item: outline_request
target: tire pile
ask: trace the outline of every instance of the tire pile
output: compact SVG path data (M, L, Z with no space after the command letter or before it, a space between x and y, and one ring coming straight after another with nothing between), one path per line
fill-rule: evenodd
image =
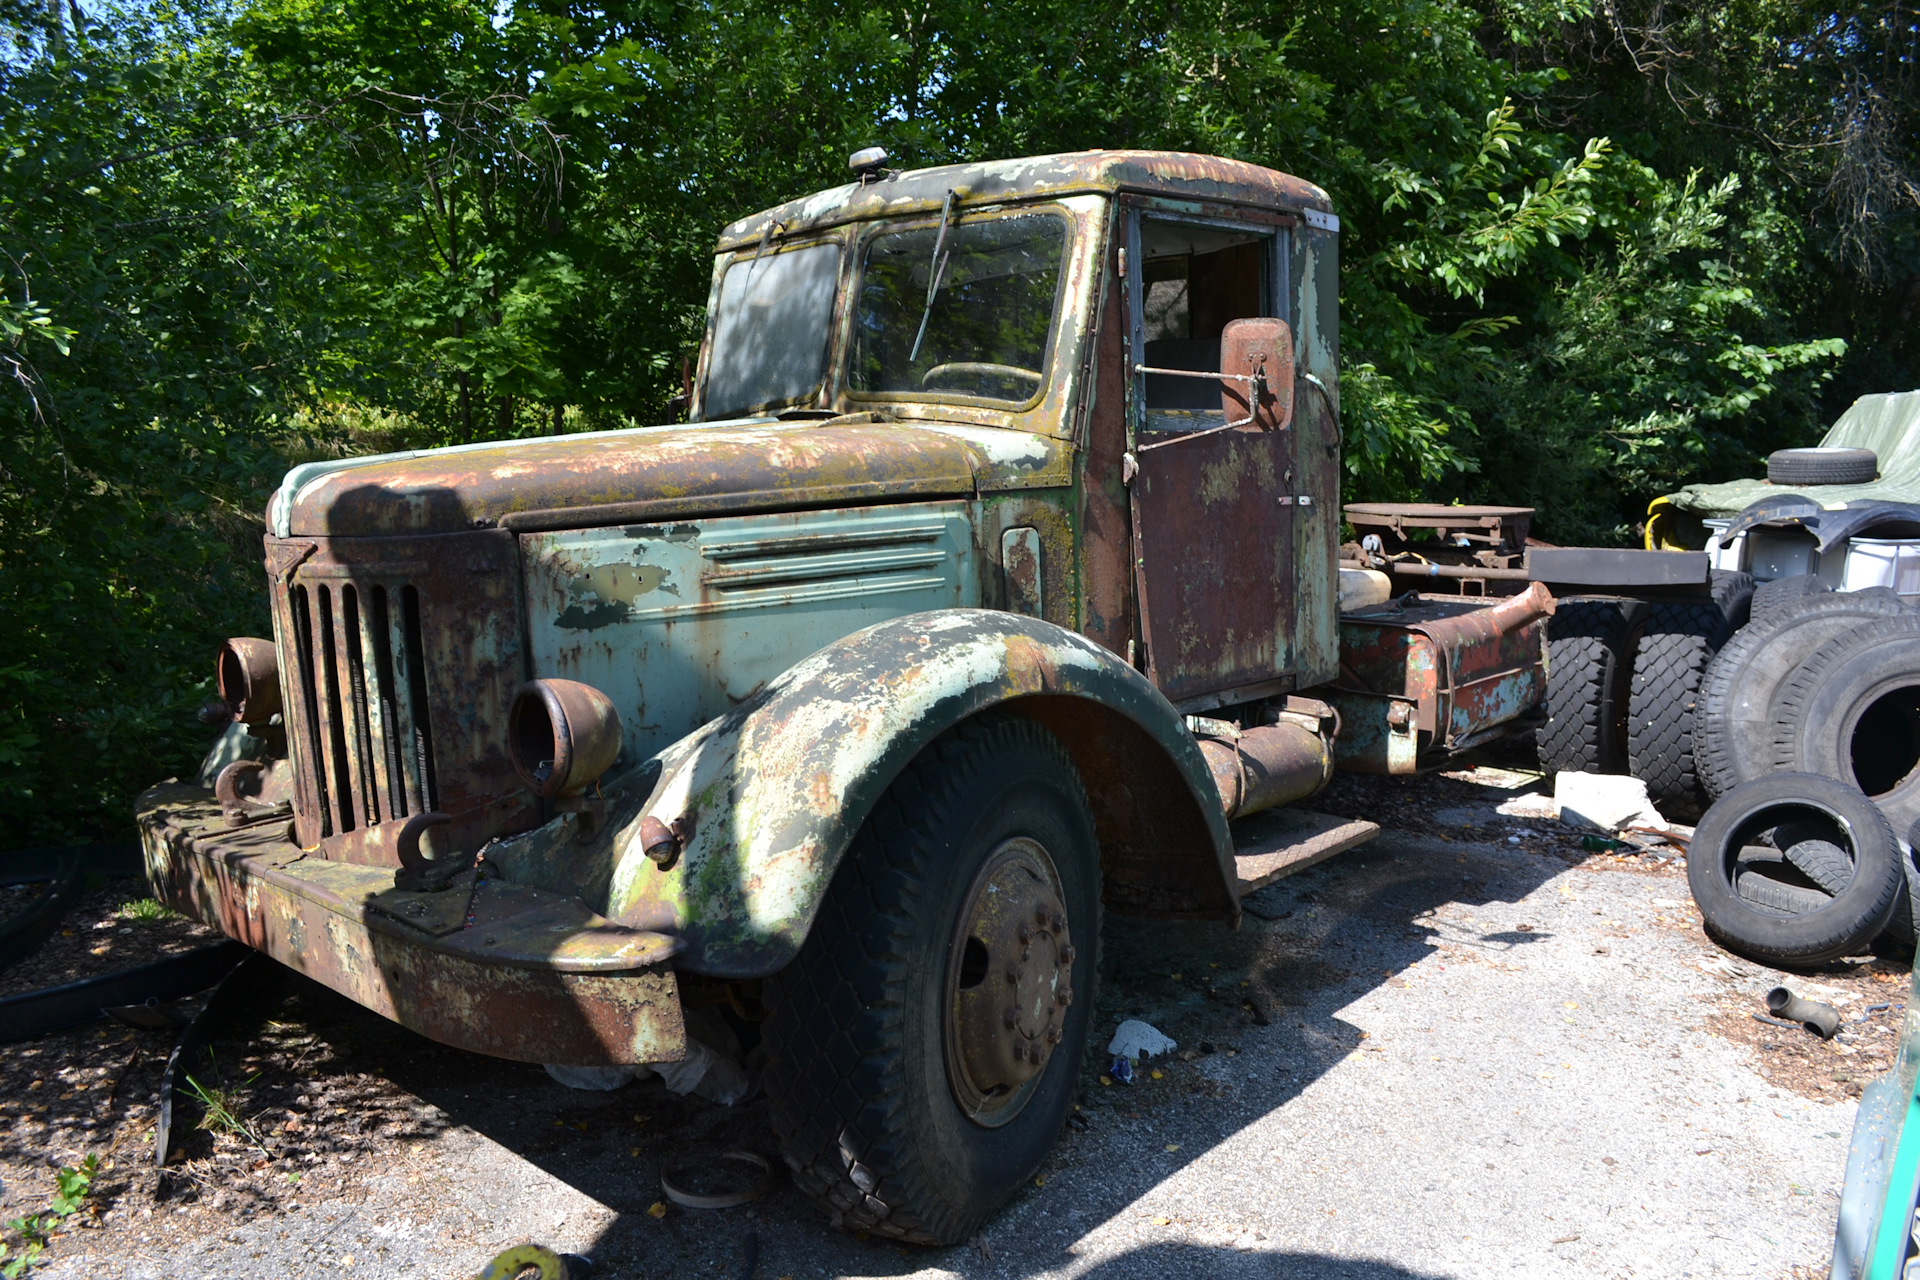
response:
M1669 817L1701 816L1689 855L1690 886L1708 932L1730 950L1768 964L1814 964L1862 952L1882 937L1909 952L1915 944L1920 883L1911 848L1920 820L1920 616L1885 587L1837 594L1812 576L1779 579L1757 586L1748 574L1715 571L1713 602L1564 599L1550 625L1547 718L1536 733L1544 770L1631 774L1645 782L1651 799Z
M1697 827L1689 858L1690 887L1709 934L1731 951L1774 965L1817 964L1865 951L1881 938L1910 953L1914 945L1920 882L1910 847L1920 820L1920 617L1885 587L1837 594L1806 577L1771 581L1754 593L1749 623L1729 637L1704 672L1696 714L1695 762L1700 784L1714 802Z

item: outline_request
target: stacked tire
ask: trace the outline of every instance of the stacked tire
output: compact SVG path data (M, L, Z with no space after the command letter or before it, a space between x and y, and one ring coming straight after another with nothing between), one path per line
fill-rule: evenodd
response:
M1767 963L1813 963L1865 950L1880 934L1911 948L1915 939L1920 880L1910 848L1920 810L1920 618L1886 589L1834 594L1802 579L1766 584L1754 598L1751 622L1728 639L1706 670L1697 701L1695 757L1698 779L1715 802L1698 828L1688 874L1708 930L1731 949ZM1881 828L1892 854L1880 857ZM1883 887L1890 906L1878 912Z
M1548 684L1544 721L1535 734L1541 767L1548 772L1629 773L1645 781L1654 804L1670 816L1696 816L1706 801L1696 765L1700 695L1707 669L1728 637L1746 622L1755 586L1750 574L1715 572L1712 601L1653 602L1592 598L1563 599L1548 627Z

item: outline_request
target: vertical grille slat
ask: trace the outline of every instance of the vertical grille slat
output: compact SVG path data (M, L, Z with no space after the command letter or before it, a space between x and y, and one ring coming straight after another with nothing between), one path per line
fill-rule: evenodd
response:
M372 591L368 614L363 620L366 647L373 657L374 694L369 703L369 713L377 725L379 775L389 814L396 819L406 818L412 811L404 763L405 752L401 744L407 740L408 730L404 730L396 693L393 653L393 631L389 615L388 594L383 586L375 586Z
M330 782L334 789L331 796L340 832L352 831L357 827L351 775L352 767L347 748L347 735L342 706L339 653L332 588L321 586L316 589L318 606L317 627L320 641L318 670L321 688L321 737L325 752L325 766L322 772L322 789Z
M359 801L358 811L369 827L381 822L377 761L373 739L367 675L363 658L362 621L359 593L353 585L342 589L340 622L347 679L345 687L351 701L349 746L353 764L352 775Z
M438 793L429 709L418 591L409 584L401 590L403 647L406 656L409 708L413 725L413 744L417 760L423 812L438 808Z

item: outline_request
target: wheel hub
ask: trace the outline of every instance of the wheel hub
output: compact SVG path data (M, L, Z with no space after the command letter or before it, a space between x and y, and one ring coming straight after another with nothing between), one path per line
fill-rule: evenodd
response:
M1072 967L1075 957L1057 871L1043 847L1028 838L1004 842L983 864L965 896L948 956L946 1033L949 1076L955 1097L974 1121L994 1127L1009 1120L1023 1107L1029 1088L1063 1039L1066 1010L1073 1000Z

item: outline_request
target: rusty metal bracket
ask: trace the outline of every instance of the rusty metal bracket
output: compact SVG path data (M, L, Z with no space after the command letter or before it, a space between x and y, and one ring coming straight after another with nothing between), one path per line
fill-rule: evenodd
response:
M428 829L452 823L453 815L437 811L413 816L406 822L396 843L396 853L402 865L394 874L395 888L417 892L435 892L449 887L460 874L472 868L476 859L473 852L458 853L444 858L428 859L420 850L420 840Z
M215 781L215 794L220 803L226 824L230 827L240 827L260 822L292 817L291 801L263 804L241 795L239 789L242 780L263 773L267 767L263 762L243 759L231 762L222 769Z

